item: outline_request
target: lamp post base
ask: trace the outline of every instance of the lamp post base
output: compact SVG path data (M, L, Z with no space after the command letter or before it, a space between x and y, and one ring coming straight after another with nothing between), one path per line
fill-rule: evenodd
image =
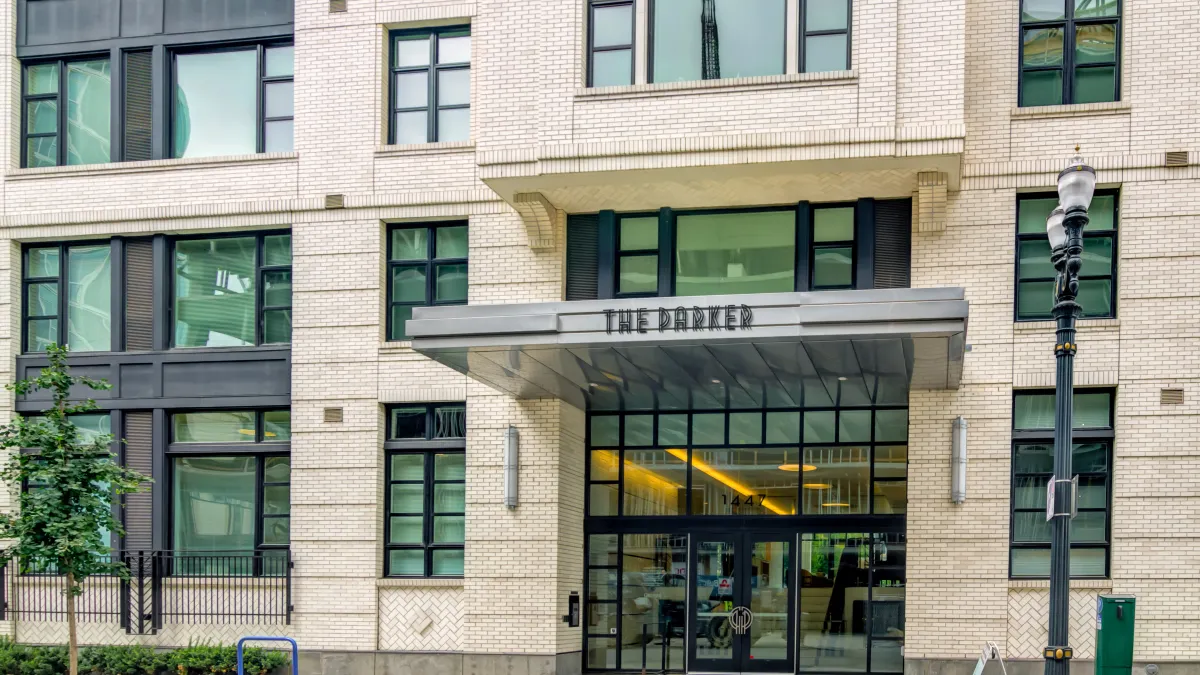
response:
M1044 675L1069 675L1071 659L1073 655L1073 649L1068 646L1049 646L1044 649L1045 666Z

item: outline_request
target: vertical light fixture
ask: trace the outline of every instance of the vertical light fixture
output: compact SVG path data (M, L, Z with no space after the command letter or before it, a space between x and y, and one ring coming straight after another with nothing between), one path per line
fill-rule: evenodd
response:
M516 427L510 425L505 432L504 457L504 506L509 509L515 509L518 505L518 495L519 485L518 481L519 471L519 433Z
M967 420L961 416L957 416L952 423L951 481L951 498L953 503L960 504L965 503L967 488Z

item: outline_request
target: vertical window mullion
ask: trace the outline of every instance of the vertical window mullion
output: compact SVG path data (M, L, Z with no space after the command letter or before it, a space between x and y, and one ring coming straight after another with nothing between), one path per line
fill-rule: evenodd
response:
M428 71L428 77L427 126L429 142L438 142L437 116L437 75L438 71L437 60L438 33L435 31L430 34L430 57Z
M257 66L256 109L256 153L262 153L265 149L265 124L264 120L265 114L265 56L263 44L256 45Z
M59 264L57 288L58 302L58 319L57 323L58 333L57 340L60 347L68 343L69 335L68 327L69 307L69 284L68 263L69 245L59 244Z

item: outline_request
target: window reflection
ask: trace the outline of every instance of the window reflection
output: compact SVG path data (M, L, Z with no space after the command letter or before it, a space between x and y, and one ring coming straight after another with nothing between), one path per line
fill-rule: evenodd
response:
M623 669L641 668L642 644L648 645L646 666L648 671L681 670L684 664L687 588L687 535L655 534L633 534L622 536L621 660Z
M174 157L195 157L251 154L257 151L257 115L258 59L256 50L243 50L195 54L181 54L176 57L174 126Z
M786 7L784 0L757 0L750 4L743 0L656 0L653 6L653 82L662 82L730 78L782 74L784 70L785 15Z
M723 448L693 450L693 480L692 509L694 514L716 515L796 515L796 497L799 472L794 469L799 460L799 451L795 449L770 449ZM682 458L686 458L686 450L667 450Z
M677 217L676 274L676 293L681 296L715 294L785 292L794 290L795 260L795 215L793 211L770 211L721 214L682 215ZM737 238L728 237L729 232L738 232Z
M798 660L800 669L840 672L861 672L866 670L867 658L866 623L868 599L868 561L870 553L870 538L867 534L807 533L802 537L799 561L801 581L800 595Z

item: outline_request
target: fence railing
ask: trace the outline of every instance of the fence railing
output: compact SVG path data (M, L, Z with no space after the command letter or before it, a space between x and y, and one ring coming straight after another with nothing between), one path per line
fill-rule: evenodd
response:
M130 633L154 633L167 624L290 624L292 608L292 561L288 549L252 552L194 552L160 551L126 553L119 557L131 572L127 581L117 576L92 576L84 582L76 603L76 614L79 621L115 622ZM0 566L0 619L23 621L67 621L65 576L49 571L34 572L13 561Z

